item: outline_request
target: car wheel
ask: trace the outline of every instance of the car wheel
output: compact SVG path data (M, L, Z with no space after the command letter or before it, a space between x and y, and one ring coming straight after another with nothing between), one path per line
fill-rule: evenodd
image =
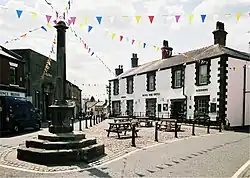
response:
M15 133L19 133L20 131L20 126L17 124L15 124L13 128L13 130Z

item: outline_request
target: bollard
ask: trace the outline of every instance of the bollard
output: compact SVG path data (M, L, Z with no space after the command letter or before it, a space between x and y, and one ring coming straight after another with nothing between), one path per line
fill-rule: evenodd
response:
M90 116L89 120L90 118L90 127L92 127L92 117L94 116Z
M207 124L207 134L210 134L210 117L207 122L208 126Z
M158 142L158 122L156 120L155 125L155 141Z
M132 146L135 147L136 147L135 142L135 124L133 122L132 127Z
M175 122L175 138L178 138L177 131L178 127L177 123L177 119Z
M84 117L85 121L85 128L88 129L88 116L86 116Z
M82 125L81 124L82 116L79 116L79 130L82 131Z
M97 124L96 123L96 116L93 116L93 125Z
M193 120L192 127L192 135L195 136L195 120Z
M222 132L221 119L219 119L219 132Z

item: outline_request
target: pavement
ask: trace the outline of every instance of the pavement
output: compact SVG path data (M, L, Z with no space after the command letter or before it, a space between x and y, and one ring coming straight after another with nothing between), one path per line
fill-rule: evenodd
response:
M196 136L189 138L175 139L146 148L138 149L113 160L106 162L102 164L76 171L69 171L53 174L55 173L42 173L28 172L22 169L12 168L8 166L0 165L0 173L1 177L32 177L40 178L55 177L102 177L181 177L232 177L237 171L243 165L250 159L250 135L246 133L228 132L225 131L221 133L201 136ZM17 145L23 140L37 135L37 133L32 133L24 135L11 138L13 139L0 138L0 152L7 149L12 146ZM249 176L249 167L239 176L241 177L245 177Z

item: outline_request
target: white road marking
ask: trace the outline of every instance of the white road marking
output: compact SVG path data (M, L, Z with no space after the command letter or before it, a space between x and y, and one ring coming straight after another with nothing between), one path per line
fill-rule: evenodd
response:
M250 165L250 159L241 167L240 168L231 178L238 178L241 173Z
M95 168L101 167L103 166L119 160L124 158L139 151L145 150L146 149L155 147L166 144L173 143L177 141L187 140L193 138L197 138L209 136L215 135L224 134L222 131L221 133L209 134L197 136L193 136L177 139L179 138L175 138L171 140L169 140L165 142L157 143L146 147L140 148L125 154L121 156L111 160L103 163L99 165L97 165L93 164L93 165L87 168L78 169L70 170L61 171L51 172L46 172L31 170L23 168L19 168L17 167L0 164L0 166L5 168L17 170L25 172L35 173L50 174L70 173L74 172L85 171Z

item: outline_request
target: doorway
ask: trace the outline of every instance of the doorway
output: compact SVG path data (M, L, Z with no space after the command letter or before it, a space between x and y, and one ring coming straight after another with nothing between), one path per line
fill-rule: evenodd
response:
M181 117L184 113L184 109L185 101L184 99L178 99L174 100L171 100L171 118L173 118L177 119Z
M155 98L149 98L151 99L146 99L146 116L154 116L152 117L156 116L156 105L157 99Z

